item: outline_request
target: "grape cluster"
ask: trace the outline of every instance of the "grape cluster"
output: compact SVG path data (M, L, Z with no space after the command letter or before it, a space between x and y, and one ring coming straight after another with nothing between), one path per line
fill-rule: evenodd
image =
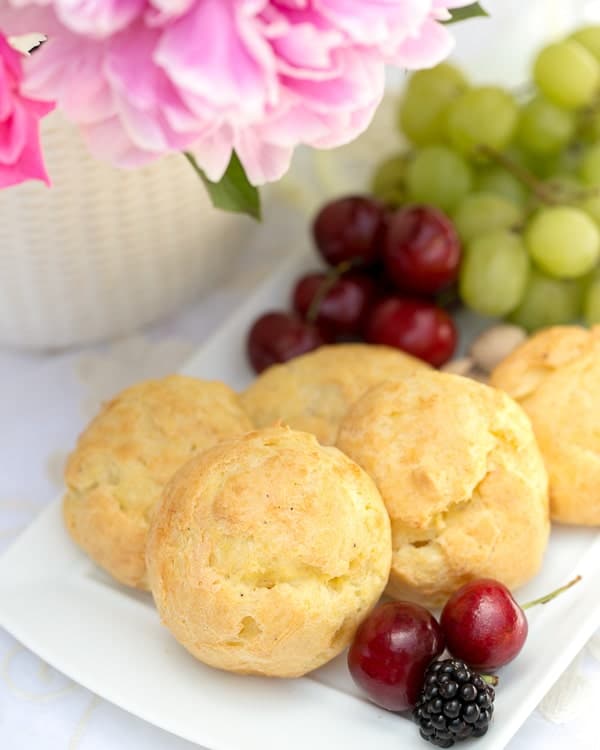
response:
M399 125L413 148L378 165L372 184L373 194L387 205L428 204L443 210L453 220L465 251L459 278L459 295L466 306L483 315L507 318L531 331L545 326L567 323L582 317L589 324L600 323L600 57L600 26L589 26L543 48L534 59L531 86L520 94L493 85L471 86L463 72L448 63L412 74L399 106Z
M251 327L247 343L249 360L257 373L273 364L283 362L328 343L365 340L369 343L396 347L435 366L441 366L453 356L457 340L456 328L448 312L437 304L438 298L456 283L462 255L460 240L452 223L446 215L433 206L415 205L388 211L382 203L367 196L348 196L328 203L319 212L313 224L313 238L318 252L329 268L307 274L298 280L291 292L291 311L275 311L264 313Z

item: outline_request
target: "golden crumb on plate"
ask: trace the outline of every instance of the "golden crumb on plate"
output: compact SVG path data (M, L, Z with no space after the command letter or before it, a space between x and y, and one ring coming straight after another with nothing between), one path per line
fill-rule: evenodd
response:
M554 520L571 524L600 525L600 325L588 330L574 326L561 326L542 330L522 345L492 372L492 383L507 392L520 403L530 418L547 467L550 481L551 516Z
M241 396L242 403L257 427L271 426L280 420L295 429L313 433L323 445L335 444L340 421L351 404L371 387L385 380L401 378L405 375L428 367L425 363L393 348L363 344L339 344L323 347L285 363L273 366L260 375Z
M331 660L349 644L357 627L378 600L388 580L391 555L390 524L383 502L372 480L357 465L334 447L322 447L311 434L275 427L250 433L222 444L189 461L170 481L150 532L147 551L149 579L156 604L163 621L180 643L202 662L235 672L284 677L300 676Z
M361 465L375 480L392 520L393 558L388 593L397 598L414 600L429 606L441 605L460 585L479 577L493 577L514 588L528 581L540 567L549 536L547 476L527 415L506 394L461 376L425 370L403 380L377 385L352 407L341 424L337 446Z
M220 440L251 429L250 421L240 405L236 394L226 385L174 374L161 380L143 382L130 387L107 403L82 434L66 465L65 478L67 489L63 504L66 527L74 540L101 566L120 582L133 587L147 588L144 554L148 528L164 486L177 469L194 454L212 446Z

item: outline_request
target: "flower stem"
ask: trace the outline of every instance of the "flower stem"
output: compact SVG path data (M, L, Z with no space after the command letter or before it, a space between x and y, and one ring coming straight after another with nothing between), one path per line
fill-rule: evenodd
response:
M541 597L521 605L521 609L526 610L535 606L545 604L558 596L562 593L581 581L581 577L579 574L567 584Z

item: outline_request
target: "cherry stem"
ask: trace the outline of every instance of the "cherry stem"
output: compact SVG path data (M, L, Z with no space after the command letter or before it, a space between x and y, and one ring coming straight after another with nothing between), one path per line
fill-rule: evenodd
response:
M319 288L308 309L306 316L307 322L314 324L317 319L321 305L326 296L333 287L342 276L349 271L356 265L355 261L345 261L330 269L327 274L325 279Z
M579 574L567 584L541 597L521 605L521 610L526 610L535 606L545 604L558 596L565 591L569 589L583 579Z
M481 675L481 677L484 681L485 683L494 687L498 685L499 681L499 680L498 676L494 675L489 675L485 674L487 675Z

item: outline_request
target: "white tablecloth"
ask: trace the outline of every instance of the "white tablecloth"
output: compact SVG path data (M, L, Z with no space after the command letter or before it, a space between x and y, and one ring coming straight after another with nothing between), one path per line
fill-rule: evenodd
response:
M133 381L174 371L244 296L252 282L246 274L238 274L236 280L215 291L212 295L185 312L140 335L107 345L73 352L39 355L0 351L0 552L60 490L62 463L75 438L101 400ZM192 750L193 745L165 733L98 698L53 670L0 629L0 749L8 750ZM571 747L580 750L599 750L596 705L600 690L600 633L588 646L510 744L510 750L556 750Z

